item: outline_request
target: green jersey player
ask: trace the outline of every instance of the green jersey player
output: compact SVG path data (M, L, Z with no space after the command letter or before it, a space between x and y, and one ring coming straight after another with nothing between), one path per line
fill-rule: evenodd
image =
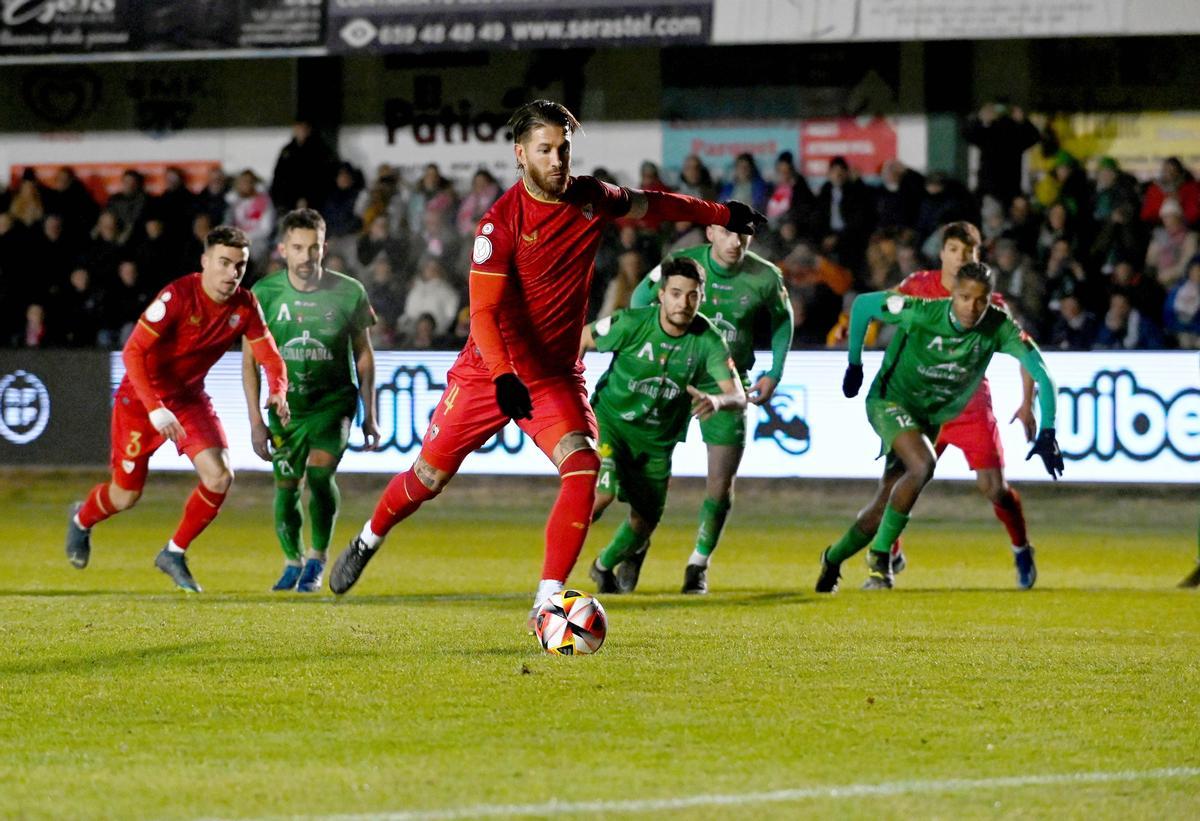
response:
M593 519L597 519L618 494L630 507L629 516L588 571L599 593L621 592L613 569L632 554L644 551L664 509L674 447L686 433L691 414L706 420L728 409L744 409L747 398L724 339L711 322L697 312L704 292L704 271L695 260L683 257L664 261L658 283L658 304L622 311L584 328L581 348L615 353L612 362L597 384L593 404L600 431L599 450L601 461ZM714 385L721 393L704 392L699 385Z
M320 591L327 551L341 498L333 475L347 446L350 425L362 400L365 449L374 450L380 439L375 417L374 357L368 329L376 320L362 285L354 279L322 267L325 244L325 222L312 208L289 212L280 223L280 251L288 267L259 281L252 289L262 307L267 326L278 341L289 379L288 399L294 410L287 425L271 410L265 423L259 408L259 370L252 359L244 357L243 378L255 454L272 463L276 488L274 508L275 529L285 556L285 569L273 590ZM301 562L301 478L309 488L310 550Z
M874 319L899 326L905 333L895 335L867 397L867 418L882 440L881 455L886 455L885 470L875 497L859 514L854 525L822 554L816 592L835 592L842 562L869 544L869 576L864 589L890 589L893 585L891 546L907 524L911 510L925 484L932 478L937 459L933 447L940 424L955 418L973 396L995 351L1015 356L1038 383L1041 428L1028 458L1038 453L1053 479L1062 472L1063 460L1054 434L1056 389L1038 349L1005 309L990 303L994 275L986 265L972 261L958 269L949 299L926 299L885 292L865 294L856 299L851 312L849 363L842 385L846 397L856 396L863 380L861 360L863 340L869 322Z
M769 402L780 380L793 334L793 311L778 267L748 250L751 238L713 225L705 232L710 243L677 251L669 257L695 260L706 272L705 298L699 309L716 327L726 340L751 404L760 405ZM707 593L707 568L731 508L735 475L743 454L746 437L746 410L741 407L719 412L701 420L701 430L708 454L706 498L701 507L696 543L685 570L683 593ZM772 366L750 386L749 373L754 363L754 331L764 314L771 330ZM649 304L655 300L662 267L652 270L635 291L631 303L636 306ZM635 587L645 551L633 554L617 571L617 577L626 593Z

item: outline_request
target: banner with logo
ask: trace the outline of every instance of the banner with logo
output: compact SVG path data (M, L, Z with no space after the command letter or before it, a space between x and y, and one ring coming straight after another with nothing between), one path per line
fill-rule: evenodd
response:
M324 0L155 0L149 3L132 0L4 0L0 5L0 57L162 52L257 50L318 47L323 43Z
M1101 114L1060 114L1051 121L1064 149L1079 159L1094 161L1102 156L1110 156L1117 160L1123 169L1143 180L1151 180L1158 176L1163 158L1175 156L1186 166L1195 168L1200 162L1200 111L1180 111L1176 112L1105 113Z
M1046 355L1059 389L1057 431L1066 462L1065 482L1195 483L1200 475L1200 380L1194 353L1107 353ZM768 406L751 408L741 476L875 479L882 473L878 439L867 422L863 398L845 399L840 392L846 354L834 352L793 352L788 358L779 387ZM377 352L378 417L384 443L380 452L363 452L361 431L354 428L342 471L398 473L415 459L430 418L445 386L445 375L457 355L449 352ZM1050 481L1039 459L1025 461L1028 448L1019 425L1008 423L1021 398L1020 375L1015 359L997 355L989 371L995 411L1002 433L1009 478L1021 481ZM228 433L235 469L269 470L252 452L241 384L240 354L226 355L212 371L206 384ZM465 473L553 475L549 460L512 424L467 459L462 468ZM675 450L674 473L683 476L706 475L706 451L694 423L685 442ZM938 465L937 478L967 479L972 477L960 452L951 448ZM164 446L150 463L158 469L190 469L189 463ZM592 387L609 362L609 354L588 354L587 380ZM869 353L865 360L867 384L880 364L881 353ZM119 354L111 357L114 386L123 372ZM759 353L760 366L770 362L770 353Z
M640 44L664 46L709 43L713 0L687 0L671 3L648 0L562 0L549 4L541 0L442 0L434 5L426 0L329 0L326 42L330 53L399 52L451 50L559 48L591 46L619 46Z
M100 351L0 351L0 465L102 465L108 462L110 394L108 353Z

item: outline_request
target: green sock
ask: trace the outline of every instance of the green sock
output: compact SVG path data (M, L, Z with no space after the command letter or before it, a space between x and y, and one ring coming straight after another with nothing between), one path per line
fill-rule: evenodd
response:
M831 563L839 564L850 558L864 548L871 540L871 536L863 532L856 523L845 532L842 537L829 548L827 558Z
M719 500L706 497L700 509L699 524L695 551L703 556L710 556L716 547L727 519L732 503L731 499Z
M289 561L299 561L301 557L301 533L302 519L300 505L300 491L298 487L277 485L275 490L274 509L274 516L276 531L282 550Z
M323 554L328 548L340 503L340 493L334 477L334 468L309 466L306 471L306 475L310 492L308 508L311 533L311 542L312 550Z
M597 562L602 569L611 569L638 550L644 542L643 538L637 535L627 519L618 527L609 544L598 557Z
M890 553L892 544L905 528L911 516L895 510L889 502L885 509L880 526L870 547L872 552Z

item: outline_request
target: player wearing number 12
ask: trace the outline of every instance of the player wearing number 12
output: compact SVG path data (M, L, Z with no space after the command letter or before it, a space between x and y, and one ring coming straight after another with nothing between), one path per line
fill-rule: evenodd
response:
M434 412L415 465L390 481L371 519L334 564L329 580L332 592L343 593L354 584L391 529L441 492L469 453L477 449L513 419L555 465L562 480L546 526L544 560L531 618L543 601L561 589L580 552L590 524L600 461L595 449L596 423L587 399L579 348L596 255L606 225L621 217L726 225L741 233L752 233L766 218L741 203L716 204L681 195L629 189L570 174L572 138L580 123L562 104L540 99L518 108L510 121L520 179L487 211L477 227L469 279L471 330L466 344L447 376L447 387Z
M858 296L851 311L849 363L842 386L846 397L855 397L862 383L862 346L867 327L872 319L899 326L904 332L893 337L867 399L867 416L882 441L881 455L886 455L885 470L875 497L859 514L854 525L822 554L816 592L835 592L842 563L870 543L866 589L890 589L893 585L891 545L908 523L909 514L924 486L932 477L937 462L934 447L940 425L958 416L973 396L994 353L1000 351L1017 358L1038 384L1041 428L1029 457L1039 454L1052 478L1062 473L1063 462L1055 436L1055 387L1037 347L1004 309L990 302L994 276L987 266L973 261L958 268L950 299L923 299L885 291Z
M365 450L374 450L380 437L375 418L374 357L368 329L376 322L363 285L350 277L323 268L325 221L314 209L299 209L286 214L280 224L280 250L287 267L259 281L252 289L263 309L267 325L278 344L288 371L291 420L286 424L270 410L265 424L259 406L260 383L258 367L250 357L243 356L243 377L254 450L259 457L272 462L275 484L274 516L276 533L285 557L284 570L273 591L319 592L329 543L341 500L334 474L346 449L351 423L362 400ZM308 512L311 535L309 550L301 563L301 479L309 490Z
M609 368L599 381L594 399L600 433L599 450L601 461L593 519L597 519L617 494L630 505L629 519L621 524L607 547L593 563L588 573L597 584L597 593L621 593L614 570L629 555L643 551L664 510L674 447L686 434L690 411L704 420L722 411L744 409L746 398L742 383L721 332L697 310L703 299L705 273L698 262L686 256L664 261L660 270L657 304L615 313L584 329L581 348L615 353ZM713 394L699 388L703 385L716 385L721 394Z

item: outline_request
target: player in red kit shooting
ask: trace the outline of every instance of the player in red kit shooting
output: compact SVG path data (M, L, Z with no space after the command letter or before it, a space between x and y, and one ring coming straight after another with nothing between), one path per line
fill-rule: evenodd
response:
M393 478L370 519L337 560L331 572L330 589L340 595L355 583L391 528L442 491L468 453L480 447L512 419L554 463L561 477L560 491L546 523L544 564L534 606L561 589L577 558L588 532L600 460L595 448L596 422L588 402L578 352L597 251L606 223L623 217L722 225L737 233L752 234L766 219L743 203L717 204L682 195L622 188L570 172L572 138L580 123L563 105L542 99L520 107L509 120L520 178L489 210L478 224L469 279L471 330L467 343L449 372L445 391L433 414L417 460L409 470Z
M288 418L286 369L275 343L265 326L258 302L249 290L239 288L249 257L249 240L240 229L221 225L207 234L200 272L180 278L165 287L143 313L122 352L126 373L115 394L112 424L111 481L94 486L85 501L72 507L65 548L70 562L80 570L88 565L91 550L90 531L96 524L135 505L143 492L151 455L168 439L191 460L201 481L187 501L178 529L154 561L184 591L201 592L185 561L185 550L216 516L233 480L225 434L203 385L211 366L243 336L268 374L269 404L284 419Z

